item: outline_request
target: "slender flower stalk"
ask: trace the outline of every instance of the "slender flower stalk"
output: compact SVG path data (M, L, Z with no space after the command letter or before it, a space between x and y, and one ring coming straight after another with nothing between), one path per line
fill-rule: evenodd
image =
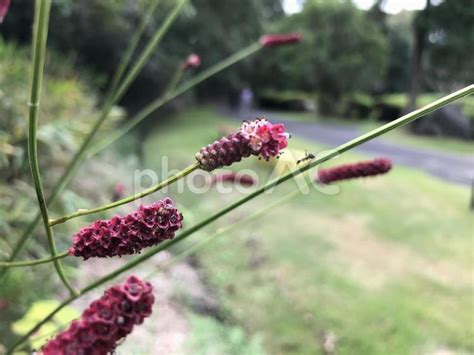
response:
M8 268L13 267L21 267L34 266L51 262L55 260L64 258L68 256L69 255L67 251L58 254L54 257L50 257L39 259L22 261L10 262L4 262L0 261L0 267L4 267Z
M149 8L147 8L141 20L139 25L136 30L133 34L131 38L128 46L124 54L112 79L106 96L108 100L112 99L117 90L119 84L124 75L125 71L129 65L134 53L137 48L145 30L147 26L150 22L153 17L156 10L160 1L158 0L152 0L150 4Z
M10 0L0 0L0 24L2 23L7 14L10 4Z
M263 186L210 216L186 230L173 239L163 243L151 249L110 273L84 287L81 291L81 295L87 293L147 260L159 252L166 249L188 237L223 216L251 200L271 189L313 168L322 163L331 159L364 143L411 122L459 99L474 93L474 85L470 85L449 95L443 97L419 109L412 112L341 145L319 157L311 160L305 165L296 169L269 182ZM23 336L14 343L6 354L12 354L15 349L26 341L33 334L62 309L79 297L74 295L65 300L54 310L35 325Z
M336 181L353 179L363 177L375 176L380 174L384 174L391 170L392 166L392 162L388 159L382 158L378 158L373 160L359 162L352 164L345 164L330 168L322 169L316 172L315 176L315 180L323 184L329 184Z
M142 324L145 318L151 315L154 299L152 285L135 276L130 276L123 284L112 287L106 290L101 298L92 302L88 308L83 312L81 318L72 322L67 330L62 332L48 342L42 349L42 355L81 354L109 354L115 350L120 340L131 333L135 325Z
M28 151L29 163L43 222L47 237L49 247L55 268L60 278L73 295L77 291L71 286L57 257L57 252L53 232L48 223L49 219L48 208L46 204L42 182L39 168L37 142L37 134L38 118L45 57L51 0L36 0L35 16L35 32L33 44L33 73L29 106L29 120Z
M154 52L156 48L179 14L188 0L181 0L176 3L174 8L169 14L161 26L154 34L141 54L115 92L110 100L106 100L99 116L77 152L54 187L50 195L47 200L47 205L50 206L55 201L57 197L67 185L75 172L87 156L90 146L102 124L109 115L115 103L119 101L131 84L141 71L143 67ZM8 261L13 261L23 250L34 229L41 219L41 214L39 211L35 217L25 230L15 245ZM0 271L0 278L5 274L6 268ZM133 46L133 42L129 46Z
M161 96L163 99L174 92L177 86L183 77L186 71L198 68L201 62L200 58L197 54L192 54L187 57L185 62L178 66L171 80Z
M152 113L175 98L193 88L199 84L236 63L254 54L263 48L259 43L254 43L243 49L194 76L193 78L180 85L172 92L166 95L161 95L133 116L121 127L109 134L100 142L91 148L89 153L89 157L93 156L113 143L132 129Z
M174 206L171 199L167 198L148 206L141 206L138 210L123 217L116 216L109 220L100 220L96 221L91 225L82 229L73 236L73 244L69 250L69 255L80 256L85 260L91 257L109 257L127 255L138 253L144 248L156 245L166 240L174 238L176 231L182 227L182 223L183 217Z
M161 96L162 98L166 97L172 93L173 93L176 88L176 87L182 79L185 71L184 67L182 65L178 65L172 78L168 85Z
M96 208L90 209L81 209L76 212L72 214L67 215L60 218L49 221L49 225L52 226L63 223L71 219L86 215L102 212L139 199L149 195L155 192L160 190L178 180L188 175L197 169L198 165L195 163L184 169L160 183L134 195L119 200Z

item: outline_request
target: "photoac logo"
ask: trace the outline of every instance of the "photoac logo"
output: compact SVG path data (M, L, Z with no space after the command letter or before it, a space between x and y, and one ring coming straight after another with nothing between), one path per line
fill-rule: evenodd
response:
M314 160L324 156L332 151L322 151L315 155L297 150L285 150L281 157L270 159L269 161L261 160L261 166L269 169L267 174L264 169L259 175L255 170L246 168L237 170L225 169L209 172L199 169L194 171L185 178L178 180L170 186L165 186L160 190L165 194L169 193L171 189L173 193L181 194L188 191L194 194L206 194L212 189L221 194L231 194L237 192L243 194L251 193L260 187L279 178L292 171L296 187L303 195L309 194L313 188L326 195L334 195L340 193L340 188L332 184L321 183L318 177L320 172L324 170L318 167L297 175L299 169ZM134 192L137 193L150 188L181 172L176 169L169 169L169 157L164 156L161 159L160 172L150 169L137 169L134 173ZM272 194L277 186L271 185L265 190L265 194Z

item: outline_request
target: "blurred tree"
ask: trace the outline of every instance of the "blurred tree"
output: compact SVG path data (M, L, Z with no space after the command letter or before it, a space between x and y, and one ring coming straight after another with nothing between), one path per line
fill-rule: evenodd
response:
M226 0L222 1L192 0L194 16L181 20L178 26L184 32L189 34L190 45L203 59L203 65L214 63L257 40L263 34L270 23L285 16L279 0ZM247 60L242 65L236 66L203 84L200 89L201 94L210 95L234 94L244 87L248 85L248 80L257 69L252 66L253 60Z
M390 48L389 55L389 60L383 86L383 92L387 93L388 92L394 93L405 92L408 90L410 79L410 51L412 38L410 29L413 18L413 12L407 11L402 11L401 13L388 17L386 21L387 27L387 33L386 33Z
M374 22L368 17L367 13L358 9L349 1L308 0L305 4L303 11L287 18L278 29L282 31L298 30L304 34L304 41L297 47L286 48L273 53L271 57L260 58L259 75L254 80L255 85L275 89L293 89L317 91L319 95L319 110L324 113L333 113L343 93L351 91L367 90L371 91L379 89L385 70L388 57L388 48L387 41L383 33ZM273 79L270 83L267 78Z
M421 87L439 91L449 91L468 84L474 82L474 68L470 54L474 52L474 7L471 0L445 0L440 3L427 0L427 5L425 9L417 12L413 22L413 40L410 94L409 109L416 108L416 99Z
M386 0L377 0L368 13L369 17L376 23L387 38L389 49L388 62L383 84L379 90L385 93L390 92L406 92L408 87L410 74L409 66L406 64L410 62L411 25L413 20L412 12L408 11L403 11L395 15L389 15L383 10Z
M208 66L258 39L267 23L284 16L280 0L192 0L188 5L169 33L165 37L162 44L121 102L132 111L158 95L163 90L175 69L188 54L195 52L199 54L203 60L203 66ZM133 32L152 0L129 1L125 0L94 0L82 1L65 0L53 2L51 18L49 44L59 51L74 54L78 63L108 77L114 72ZM33 2L29 0L15 0L12 4L10 14L0 29L3 37L22 42L29 41L33 14ZM245 78L250 77L248 65L233 68L213 79L198 89L201 94L213 95L231 92L245 85ZM146 30L142 45L151 37L175 3L171 0L162 0L155 16ZM106 80L101 83L106 87Z
M429 32L427 36L427 50L429 58L426 68L426 76L427 84L434 89L438 91L450 91L474 82L474 64L472 60L472 53L474 53L474 3L470 0L445 0L438 5L431 8L431 14L429 20Z

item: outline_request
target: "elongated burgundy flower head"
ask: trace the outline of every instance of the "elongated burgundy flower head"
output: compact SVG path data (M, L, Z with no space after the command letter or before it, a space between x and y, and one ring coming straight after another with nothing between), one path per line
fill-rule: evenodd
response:
M2 23L8 11L10 4L10 0L0 0L0 23Z
M373 160L360 162L352 164L346 164L331 168L322 169L317 172L315 177L318 182L325 184L329 184L336 181L351 179L355 178L373 176L386 173L391 170L392 162L388 159L382 158L378 158Z
M131 333L135 325L141 324L152 312L152 306L154 302L153 290L152 285L135 276L130 276L123 284L112 287L106 290L101 298L92 302L82 314L81 318L72 322L67 330L63 331L45 345L42 350L44 355L67 355L72 354L76 355L83 354L105 355L111 353L116 348L118 341Z
M199 67L201 63L201 61L200 57L196 54L190 54L187 58L184 64L183 63L183 68L184 70L189 69L195 69Z
M220 139L211 144L202 148L195 156L200 168L207 171L211 171L217 168L229 165L251 155L259 156L267 160L271 157L276 157L281 154L281 150L287 147L289 134L285 132L285 128L283 124L272 124L265 117L260 117L253 121L245 121L238 131Z
M69 255L82 256L85 260L91 257L110 257L138 253L144 248L158 244L164 240L171 239L175 236L175 232L182 227L182 221L183 217L174 206L171 199L167 198L148 206L140 206L138 210L123 217L116 216L109 220L98 220L89 226L82 229L73 236L73 244L69 250Z
M211 179L211 184L215 184L218 182L229 182L238 183L242 185L246 185L251 186L256 184L256 183L252 176L248 175L235 173L233 172L228 172L230 173L225 173L217 175L213 175Z
M303 36L299 33L293 32L295 33L277 34L268 34L261 36L259 42L262 47L272 47L285 45L297 43L302 42Z

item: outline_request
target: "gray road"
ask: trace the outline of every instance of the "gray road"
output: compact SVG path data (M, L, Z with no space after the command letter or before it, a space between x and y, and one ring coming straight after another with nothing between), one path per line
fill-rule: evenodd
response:
M396 164L419 169L444 180L465 185L470 185L474 175L474 155L459 154L443 152L432 149L413 147L391 141L390 142L380 137L364 144L354 150L373 156L383 156L391 159ZM329 147L334 147L354 138L363 133L357 127L349 125L346 126L316 123L297 122L288 120L272 113L272 121L285 123L288 132L325 145ZM263 114L261 112L254 112L250 117L256 117Z

